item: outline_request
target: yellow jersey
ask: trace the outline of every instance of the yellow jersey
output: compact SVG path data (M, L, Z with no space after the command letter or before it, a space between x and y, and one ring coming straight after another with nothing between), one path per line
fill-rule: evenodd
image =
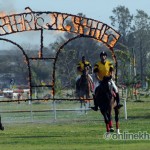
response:
M84 65L91 67L91 66L90 62L86 61L85 62L84 64L81 60L77 65L77 68L80 68L80 72L78 69L78 73L81 74L82 74L82 72L84 69Z
M100 81L102 81L104 76L106 76L106 77L111 75L111 73L110 68L114 68L111 62L107 61L106 61L104 65L101 61L100 61L96 63L94 67L94 72L96 72Z

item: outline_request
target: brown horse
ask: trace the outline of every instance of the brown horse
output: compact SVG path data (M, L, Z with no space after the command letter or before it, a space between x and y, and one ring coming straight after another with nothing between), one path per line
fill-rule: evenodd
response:
M89 99L90 97L90 93L93 89L92 84L93 84L89 76L89 66L85 66L81 76L79 80L76 82L77 96L78 97L79 97L81 104L81 109L82 107L82 103L84 103L84 106L88 101L90 106L90 101L85 99Z
M97 106L99 107L102 114L103 115L106 126L106 131L107 133L112 132L114 131L113 127L112 118L112 111L114 108L115 114L116 128L116 132L119 134L120 133L119 128L119 110L116 106L116 102L113 96L113 88L110 81L112 79L109 77L104 77L103 81L100 84L96 89L95 94L95 101Z

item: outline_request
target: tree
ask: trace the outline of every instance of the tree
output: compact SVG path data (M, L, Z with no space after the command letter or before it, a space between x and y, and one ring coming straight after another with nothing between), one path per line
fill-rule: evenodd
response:
M133 19L133 15L131 15L129 9L124 6L119 6L115 8L111 11L113 12L114 16L110 16L111 24L112 26L116 27L121 35L121 39L120 42L126 45L127 41L127 36L131 29L131 24Z
M119 6L115 8L112 11L114 15L112 16L110 16L111 22L112 25L117 28L121 35L121 37L115 48L121 50L128 50L130 53L131 57L133 57L133 49L135 52L136 66L138 74L140 75L140 79L142 82L143 84L144 80L144 76L149 73L147 73L148 63L148 58L147 56L149 52L150 46L150 17L145 12L141 10L137 10L137 12L135 16L131 15L129 9L124 7L125 6Z
M148 61L147 56L150 50L150 39L149 41L150 37L150 17L145 12L141 10L137 10L137 14L134 17L134 36L135 40L134 45L135 43L134 47L136 48L134 48L136 52L136 60L138 60L140 61L137 61L137 65L139 69L138 70L140 73L140 77L143 84L144 80L144 76L146 75L146 70L148 63Z

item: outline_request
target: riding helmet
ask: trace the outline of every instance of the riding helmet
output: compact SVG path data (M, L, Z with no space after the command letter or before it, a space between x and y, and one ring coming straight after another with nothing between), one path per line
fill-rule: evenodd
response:
M100 54L100 58L102 56L107 56L107 53L104 51L103 50Z
M82 60L85 60L85 56L82 56Z

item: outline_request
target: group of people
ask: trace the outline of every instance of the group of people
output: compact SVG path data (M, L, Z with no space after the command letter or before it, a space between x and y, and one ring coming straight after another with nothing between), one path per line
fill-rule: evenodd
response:
M107 53L104 51L103 50L100 54L100 61L99 61L95 64L93 70L90 62L86 60L85 56L82 56L82 60L78 63L77 68L78 73L79 71L79 75L76 80L77 81L78 81L84 70L85 65L86 66L89 66L90 70L94 73L96 80L96 82L94 82L93 81L93 79L90 74L88 75L91 81L94 85L93 97L94 101L94 107L90 107L95 111L99 110L98 109L98 106L96 105L95 98L95 92L96 88L100 85L102 80L103 80L104 77L111 77L110 83L112 84L114 92L115 92L115 99L117 103L117 107L120 108L124 105L120 104L119 92L117 87L115 83L112 78L114 70L113 64L108 60L107 59Z

